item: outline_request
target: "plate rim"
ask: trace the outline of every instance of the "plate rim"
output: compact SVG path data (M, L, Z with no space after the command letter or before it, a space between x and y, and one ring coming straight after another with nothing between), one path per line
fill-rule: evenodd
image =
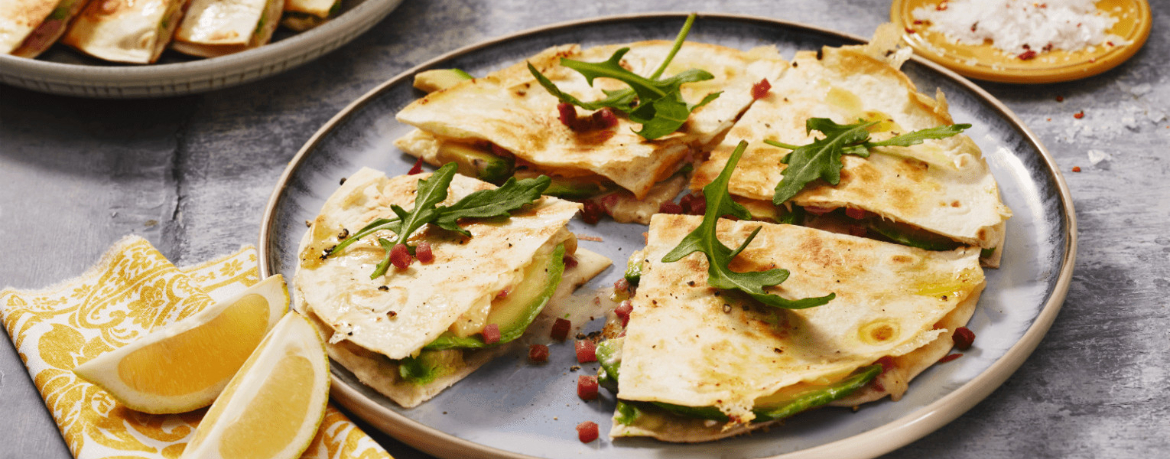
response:
M910 59L940 73L987 102L1035 147L1054 182L1064 216L1064 255L1052 294L1021 338L988 368L944 397L873 429L823 445L769 457L773 459L799 459L828 456L846 458L868 458L887 453L919 439L949 423L984 399L1017 370L1036 348L1051 326L1063 304L1071 282L1077 247L1077 221L1070 190L1054 158L1035 133L1001 101L971 81L946 67L915 54ZM606 16L561 22L537 27L474 43L445 53L397 74L354 100L321 126L292 158L279 178L266 206L261 223L258 244L258 263L261 279L273 275L270 247L274 230L276 209L292 175L301 167L307 155L337 125L388 88L440 62L513 40L556 30L629 21L673 19L685 19L689 13L669 12L651 12ZM338 403L387 434L417 449L441 457L459 457L470 453L478 457L505 458L528 458L532 456L502 450L470 441L422 424L370 401L332 372L331 395ZM864 38L822 27L759 16L736 14L698 12L699 20L703 17L763 24L828 35L859 44L869 42Z

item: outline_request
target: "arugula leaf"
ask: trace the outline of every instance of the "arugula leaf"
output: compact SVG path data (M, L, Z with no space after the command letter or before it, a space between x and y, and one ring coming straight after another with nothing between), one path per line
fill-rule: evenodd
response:
M619 48L607 61L592 63L563 58L559 61L562 66L575 70L583 75L592 87L595 78L612 78L626 83L631 88L620 90L605 90L606 98L588 103L563 92L529 62L528 67L531 73L548 92L563 102L591 110L610 108L627 114L630 120L643 125L641 131L633 131L649 141L669 134L678 130L693 111L717 98L721 93L708 94L699 104L687 104L681 95L680 85L687 83L709 80L715 78L710 73L699 69L691 69L665 79L659 79L684 42L697 15L692 14L688 18L665 59L650 77L642 77L622 67L621 60L630 48Z
M708 260L708 285L716 288L742 291L766 305L788 309L801 309L822 305L836 297L833 293L823 297L789 300L782 297L764 292L763 287L777 285L785 281L790 274L787 270L776 268L765 271L740 273L729 270L729 265L733 258L748 246L763 226L758 228L734 251L721 243L717 238L716 231L719 218L724 215L731 215L743 220L751 219L751 215L743 206L733 201L728 191L728 184L735 167L747 146L747 141L741 141L729 159L721 174L702 190L707 204L703 222L685 237L682 241L663 258L662 262L675 262L694 252L702 252Z
M477 191L467 196L450 206L438 207L438 215L432 223L443 229L457 232L465 236L471 236L471 233L457 225L457 221L462 218L486 218L508 216L511 211L518 209L537 200L550 184L552 179L543 175L536 178L525 179L518 181L513 177L509 178L504 184L497 188Z
M854 124L840 125L827 118L811 118L806 121L806 134L814 130L822 132L825 136L801 147L765 139L766 144L791 150L780 162L790 165L782 172L783 178L776 186L772 203L779 205L795 196L811 182L819 178L834 186L840 181L840 171L843 166L841 159L842 155L869 156L871 148L886 146L909 146L919 144L928 139L940 139L956 135L971 127L970 123L935 127L912 132L881 141L871 143L868 129L879 122L861 122Z

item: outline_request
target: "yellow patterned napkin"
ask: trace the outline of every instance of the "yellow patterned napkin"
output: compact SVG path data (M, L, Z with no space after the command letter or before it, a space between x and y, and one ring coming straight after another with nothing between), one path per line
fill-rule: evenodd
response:
M259 281L256 250L248 246L233 254L188 268L176 268L144 239L132 235L114 244L96 265L81 276L41 291L18 291L9 287L0 292L0 318L76 459L116 458L178 458L206 410L176 415L152 415L135 412L119 405L104 391L76 377L71 370L79 364L138 339L157 327L162 327L186 317ZM327 409L322 426L303 459L391 458L389 454L331 404Z

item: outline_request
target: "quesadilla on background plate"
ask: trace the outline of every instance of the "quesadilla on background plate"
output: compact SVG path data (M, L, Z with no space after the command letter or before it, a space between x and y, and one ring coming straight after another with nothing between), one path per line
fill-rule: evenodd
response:
M278 24L278 19L284 6L283 0L190 0L190 7L175 33L174 40L171 46L174 50L191 55L203 57L213 57L235 53L260 46L269 42Z
M648 436L671 442L712 441L769 425L801 411L821 405L853 406L887 396L898 401L911 379L947 353L952 345L952 334L969 320L985 283L976 248L964 248L951 251L930 251L804 227L748 221L719 220L718 239L736 248L759 227L758 236L731 263L736 272L755 272L783 265L791 274L782 285L765 289L788 299L837 294L824 306L791 310L766 307L739 292L709 288L706 259L695 253L670 264L661 261L702 219L696 216L655 215L650 224L647 247L634 256L641 273L624 336L604 342L598 347L602 385L615 388L618 401L611 437Z
M285 0L281 24L295 31L304 31L318 26L339 13L342 6L341 0Z
M420 180L435 176L428 173L390 178L369 168L352 175L326 202L300 244L301 260L295 279L299 308L314 315L328 338L330 355L364 382L406 408L416 406L483 365L503 349L500 345L519 336L556 292L574 288L601 271L609 262L603 257L576 248L576 237L565 228L581 205L544 196L505 219L460 220L460 225L471 237L427 225L409 241L429 244L433 259L370 277L387 252L378 239L395 236L388 230L359 239L335 253L336 246L379 218L393 215L391 205L409 207L421 189ZM455 174L443 205L450 205L478 191L497 188L485 182ZM566 269L566 256L580 262Z
M892 146L871 148L868 158L845 154L837 186L818 179L781 206L773 205L774 192L788 166L780 161L791 151L763 143L767 140L805 146L822 134L805 130L810 118L827 118L844 125L862 120L878 122L870 130L872 139L882 140L913 131L953 124L941 91L935 100L921 93L898 68L907 55L892 51L880 30L873 44L867 46L827 47L818 52L797 52L790 70L775 82L771 92L751 106L692 177L691 189L699 189L717 176L740 140L751 142L732 178L729 192L761 220L788 221L829 230L870 236L927 249L946 250L962 246L976 246L983 250L982 263L990 267L998 267L1010 211L1000 200L997 184L974 141L963 134L906 147ZM815 214L796 219L802 209Z
M170 41L182 15L187 0L92 0L69 28L62 42L92 56L110 61L145 64L155 62Z
M560 122L557 99L541 86L526 66L530 63L562 91L582 100L605 99L604 90L619 90L627 86L618 81L598 77L592 87L581 73L559 64L561 57L590 62L604 61L622 47L631 48L621 61L623 68L640 75L650 75L672 50L672 41L648 41L622 45L610 45L584 49L575 44L550 48L525 61L478 79L463 81L414 102L398 113L397 120L419 128L395 142L399 148L432 164L456 161L472 165L460 171L492 182L511 175L547 174L555 180L547 193L573 199L584 199L614 192L624 199L641 200L652 194L674 196L680 189L674 188L675 193L653 189L673 176L723 133L753 101L753 87L762 80L775 80L789 67L773 47L761 47L747 52L715 45L685 42L662 75L669 76L688 69L701 69L713 75L713 79L681 85L681 95L689 104L697 104L707 95L722 91L718 98L694 110L679 131L648 141L634 132L638 124L619 116L614 126L577 131ZM616 220L647 222L652 210L638 215L614 215ZM590 115L586 110L574 107L579 117Z
M65 31L69 23L84 7L88 0L0 0L0 52L21 57L33 58L49 48Z

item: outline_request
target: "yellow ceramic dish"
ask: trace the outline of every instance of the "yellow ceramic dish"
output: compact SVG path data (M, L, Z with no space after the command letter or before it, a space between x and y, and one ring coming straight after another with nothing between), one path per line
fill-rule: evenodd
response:
M1150 32L1152 21L1150 7L1146 0L1101 0L1097 5L1099 10L1119 19L1107 32L1123 38L1129 44L1102 45L1075 52L1055 50L1041 54L1031 60L1023 60L994 48L990 44L976 45L961 45L948 40L945 35L924 24L914 24L913 11L920 7L933 7L944 0L893 0L891 8L891 21L904 29L903 38L919 54L968 77L984 80L1009 83L1048 83L1074 80L1100 74L1120 64L1135 54L1145 42Z

